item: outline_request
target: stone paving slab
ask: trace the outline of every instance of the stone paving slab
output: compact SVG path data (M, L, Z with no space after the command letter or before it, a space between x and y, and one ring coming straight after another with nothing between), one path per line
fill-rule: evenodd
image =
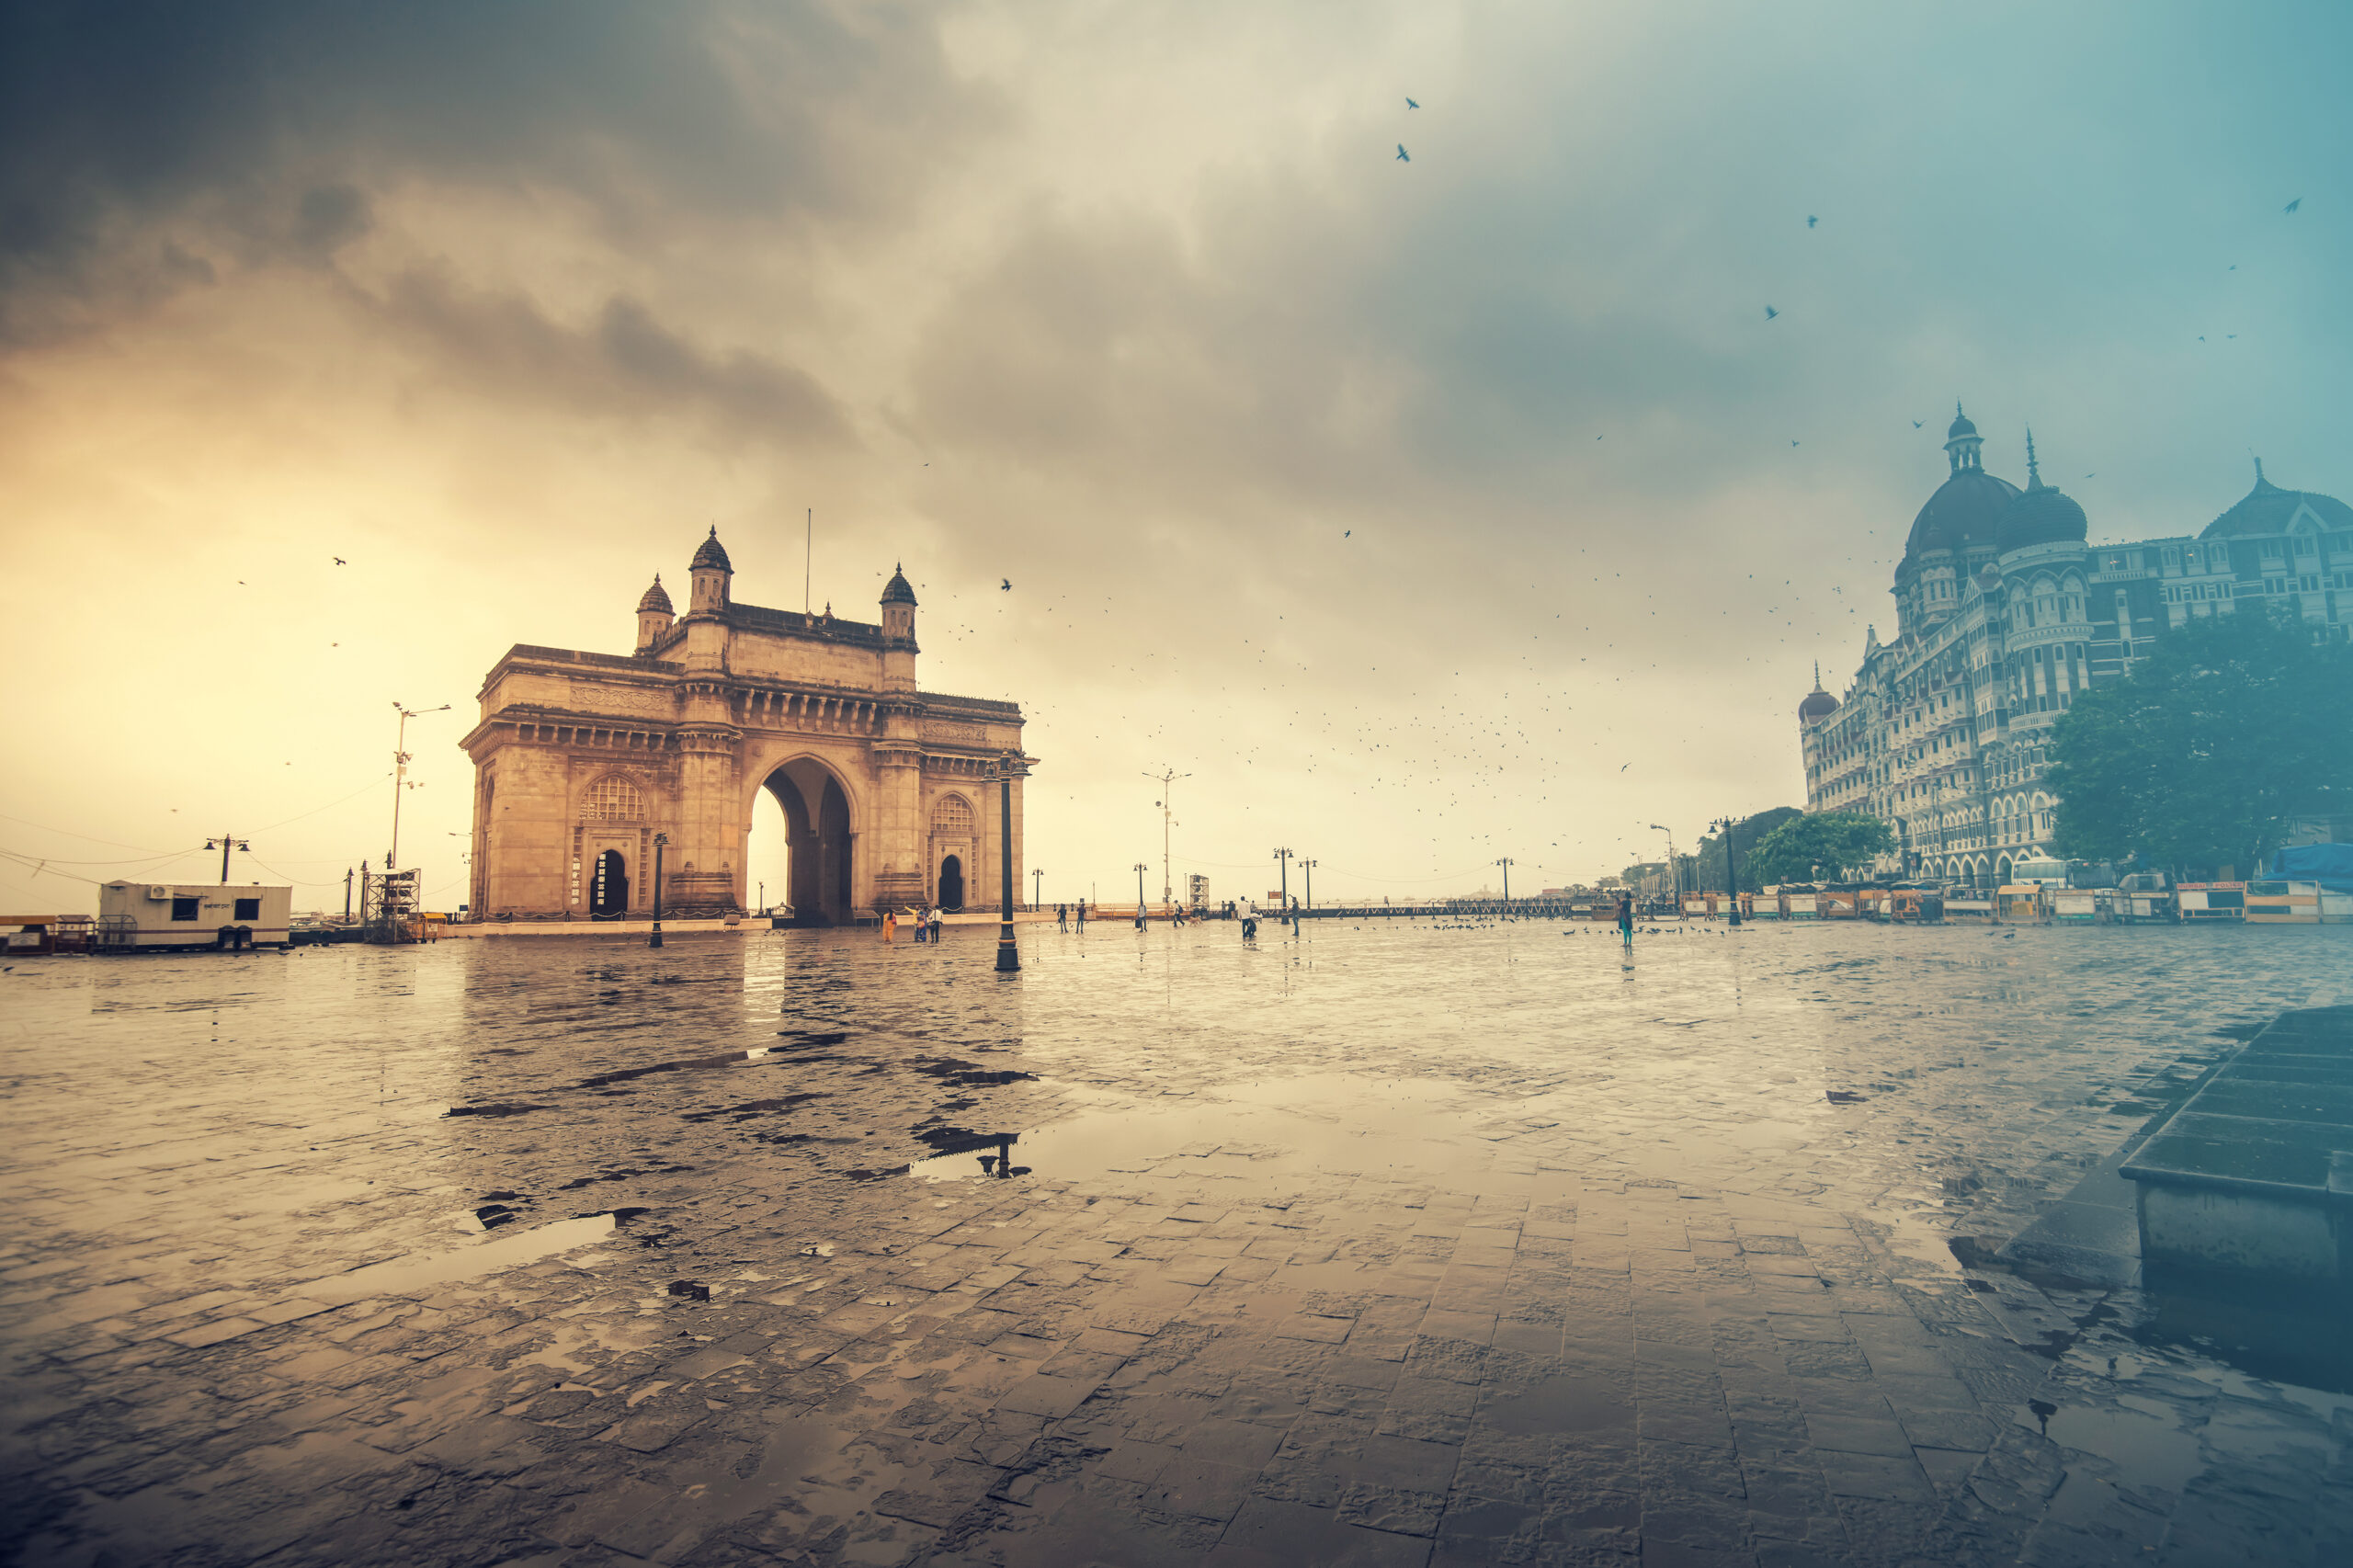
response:
M2147 1052L2145 1016L2103 1038L2084 992L2120 964L2115 947L2085 940L2077 970L2029 971L1957 933L1768 931L1756 946L1658 945L1632 981L1541 926L1449 933L1446 960L1483 995L1474 1053L1459 987L1431 985L1430 935L1331 932L1240 954L1219 929L1105 940L1029 932L1031 970L1012 988L988 975L985 935L920 954L816 932L556 957L550 943L392 955L327 949L269 974L180 963L97 988L62 966L10 995L14 1212L0 1237L7 1541L24 1562L909 1563L1909 1562L2348 1561L2348 1401L2251 1371L2170 1335L2177 1303L1961 1268L1947 1242L2018 1229L2063 1198L2215 1051ZM1029 1176L927 1181L895 1173L964 1130L1020 1131ZM462 1278L417 1260L483 1255L596 1211L619 1222L557 1254ZM2131 982L2147 1016L2209 985L2182 953L2154 950ZM1978 999L1966 1033L1887 1027L1935 1014L1938 996ZM334 1280L390 1263L374 1293L336 1301Z

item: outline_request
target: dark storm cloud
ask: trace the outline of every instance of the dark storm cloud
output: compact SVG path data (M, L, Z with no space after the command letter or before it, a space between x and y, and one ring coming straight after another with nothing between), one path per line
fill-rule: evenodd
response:
M548 184L584 195L616 231L630 232L688 212L851 219L889 210L928 175L929 145L986 116L976 98L946 78L931 31L886 11L848 21L817 5L629 4L622 0L485 4L449 0L399 5L245 0L200 5L147 3L14 5L0 21L0 336L19 341L69 331L202 276L187 263L199 234L240 257L315 262L366 230L369 191L415 172L488 185Z
M714 419L736 439L776 440L793 445L838 445L850 440L847 417L822 385L798 368L748 351L711 352L698 347L664 324L640 301L616 296L589 322L575 327L559 324L521 296L469 294L433 276L411 273L399 280L381 305L381 317L411 348L427 350L443 371L481 395L521 397L592 415L698 415Z

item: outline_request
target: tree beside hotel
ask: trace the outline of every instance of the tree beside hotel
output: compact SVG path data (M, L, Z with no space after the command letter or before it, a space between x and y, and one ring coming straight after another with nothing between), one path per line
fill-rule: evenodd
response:
M2052 729L2050 781L2059 798L2052 847L2062 857L2117 862L2138 855L2154 866L2200 874L2228 867L2246 875L2283 842L2294 818L2353 812L2353 645L2317 640L2309 623L2246 609L2235 615L2194 622L2160 642L2122 680L2084 692Z

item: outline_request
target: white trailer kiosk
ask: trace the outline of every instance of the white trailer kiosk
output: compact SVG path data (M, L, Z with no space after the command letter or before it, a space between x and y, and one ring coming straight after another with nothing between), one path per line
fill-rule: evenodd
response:
M156 884L119 881L102 885L94 950L108 952L200 949L239 949L264 946L283 948L290 945L290 887L256 884Z

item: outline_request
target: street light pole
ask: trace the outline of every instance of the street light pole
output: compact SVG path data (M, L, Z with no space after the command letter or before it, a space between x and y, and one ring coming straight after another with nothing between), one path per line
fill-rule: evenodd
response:
M218 839L207 839L206 849L220 847L222 856L221 878L221 883L225 886L229 881L230 857L232 849L251 853L248 841L223 835Z
M1013 780L1021 774L1019 753L1007 751L998 761L1001 812L1000 884L1001 920L995 970L1000 974L1019 972L1020 967L1014 921L1015 893L1010 792Z
M1503 890L1503 900L1507 915L1510 899L1508 885L1508 871L1514 860L1507 858L1501 858L1495 862L1502 869Z
M1179 774L1165 768L1161 775L1143 774L1163 784L1163 797L1160 804L1164 812L1164 903L1173 903L1173 883L1170 873L1170 831L1173 813L1173 798L1169 787L1176 778L1189 778L1189 774Z
M1294 853L1286 847L1278 847L1273 852L1281 873L1279 913L1279 921L1290 919L1287 879L1288 864Z
M648 946L653 949L660 949L665 946L662 929L662 890L664 861L664 852L667 843L666 832L656 832L653 840L655 855L652 912L652 927Z
M450 705L446 703L436 708L414 710L408 710L400 702L394 700L393 704L400 716L396 743L395 797L392 828L392 839L386 860L386 867L389 871L396 865L397 845L402 794L406 787L405 771L410 757L405 749L404 735L406 720L426 713L449 710Z
M1042 869L1033 869L1031 873L1033 880L1033 896L1031 907L1033 912L1040 906L1041 899L1041 888Z
M1667 868L1670 875L1675 909L1674 913L1679 917L1681 914L1680 900L1681 892L1679 865L1675 853L1672 830L1660 824L1649 824L1654 830L1662 832L1667 838L1668 858Z
M1313 898L1312 873L1318 862L1313 858L1301 860L1306 877L1305 905L1307 909L1313 910Z

